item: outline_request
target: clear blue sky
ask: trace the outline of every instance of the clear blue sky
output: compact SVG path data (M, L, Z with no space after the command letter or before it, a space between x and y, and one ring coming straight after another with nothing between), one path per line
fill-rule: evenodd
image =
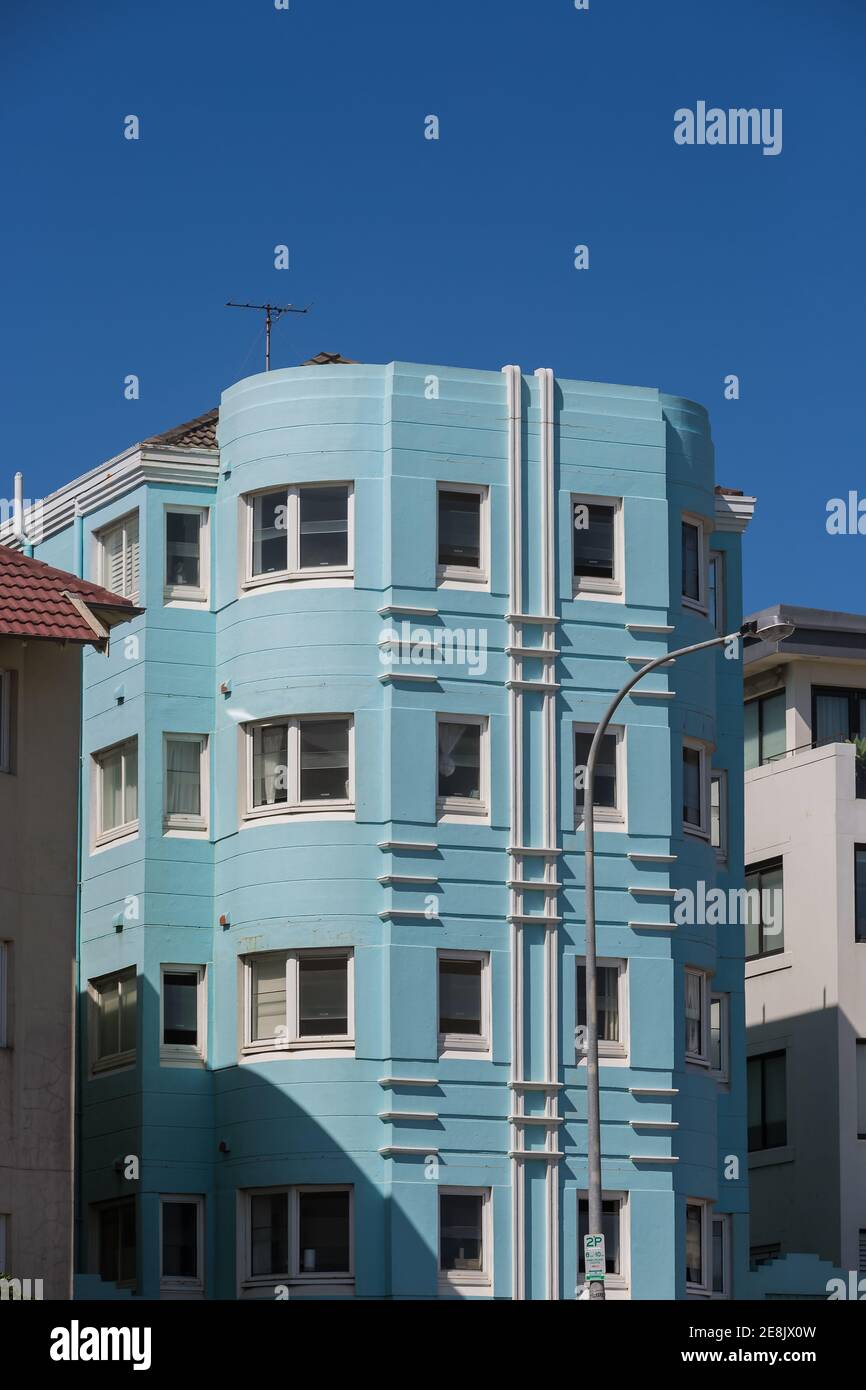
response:
M827 536L826 500L866 486L862 439L866 20L865 0L593 0L585 13L566 0L292 0L286 13L261 0L4 0L0 25L0 99L6 155L3 229L3 494L23 467L28 497L38 496L138 440L211 408L226 385L261 366L258 318L222 307L227 298L315 303L308 319L286 319L275 331L274 366L292 365L322 348L367 361L409 360L483 368L552 366L560 376L647 385L701 400L712 412L719 480L759 496L745 551L747 610L776 600L866 611L866 537ZM697 104L783 108L783 151L773 158L754 147L680 147L673 142L674 110ZM272 268L276 243L290 246L291 270ZM740 401L723 399L725 374L741 377ZM141 377L141 400L123 400L126 374ZM590 270L573 269L575 244L590 245ZM140 141L123 139L125 115L141 117ZM439 142L423 139L425 115L441 119Z

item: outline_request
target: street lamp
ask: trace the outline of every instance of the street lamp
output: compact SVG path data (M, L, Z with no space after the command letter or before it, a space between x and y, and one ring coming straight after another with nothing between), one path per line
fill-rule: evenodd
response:
M755 620L743 624L739 631L668 652L650 661L633 674L612 699L595 731L589 750L584 781L585 927L587 1102L588 1151L588 1235L602 1235L602 1197L597 1008L594 836L594 775L601 741L616 710L623 699L646 674L683 656L750 636L770 642L784 641L794 632L794 625L784 620L780 613L772 613L762 618L760 628ZM604 1299L604 1280L591 1280L589 1287L589 1299Z

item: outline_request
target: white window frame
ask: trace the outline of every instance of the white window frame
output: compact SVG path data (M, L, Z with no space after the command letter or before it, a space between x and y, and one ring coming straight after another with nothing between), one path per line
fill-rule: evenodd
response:
M707 744L695 738L684 736L682 740L681 773L683 780L680 800L684 801L685 749L698 752L700 760L699 768L700 786L700 806L701 822L699 826L690 824L683 819L682 823L683 833L710 842L710 809L709 805L710 767L710 750Z
M281 583L304 583L311 587L340 583L351 584L354 580L355 547L354 526L354 482L344 479L321 479L313 482L261 488L244 495L241 500L246 512L244 549L243 588L250 589ZM300 495L302 491L317 488L347 488L347 565L300 567ZM260 576L253 573L255 500L259 496L284 494L286 500L287 568Z
M348 1053L354 1053L355 1045L354 947L334 947L258 952L241 958L244 971L244 1014L242 1055L249 1057L298 1055L321 1056L344 1056ZM334 957L346 960L347 1010L347 1033L304 1037L299 1035L299 1011L300 959ZM286 970L286 1011L285 1036L269 1040L253 1039L253 969L255 962L267 958L284 958Z
M93 844L98 847L133 837L138 834L140 825L140 808L141 784L138 754L138 736L133 736L96 751L92 754L93 775L93 807L94 813ZM109 830L102 830L104 795L104 761L109 755L120 752L122 761L122 800L126 811L127 762L130 752L134 753L136 764L136 803L137 813L135 818Z
M165 731L163 737L163 833L184 834L197 837L208 833L209 823L210 788L209 765L209 736L205 734L190 734ZM200 750L200 796L201 814L197 816L168 812L166 806L168 787L168 745L169 741L198 743Z
M437 951L437 1021L439 1056L444 1057L490 1057L492 1053L491 1006L491 960L489 951L480 951L444 949ZM481 1013L481 1036L467 1034L446 1034L438 1030L441 1019L441 961L475 961L480 963Z
M687 1197L685 1203L684 1240L687 1240L688 1219L687 1215L689 1206L697 1206L701 1208L701 1244L702 1266L700 1282L691 1282L686 1277L686 1289L687 1295L710 1297L712 1281L712 1213L713 1203L707 1199ZM684 1248L684 1258L687 1253Z
M730 1213L717 1213L712 1211L710 1222L710 1233L711 1239L709 1257L708 1281L711 1299L718 1301L730 1300L732 1296L732 1276L733 1272L732 1251L732 1222ZM713 1238L716 1225L722 1228L722 1289L718 1291L713 1289Z
M710 550L708 558L708 570L715 569L715 599L716 613L714 626L716 634L721 636L727 634L726 619L726 595L725 588L726 566L725 562L726 552L717 550ZM709 612L709 587L707 597L707 604Z
M625 576L624 517L623 498L603 495L573 493L570 497L571 575L573 598L591 600L624 602ZM576 506L604 506L613 510L613 577L609 579L574 575L575 511Z
M719 844L714 847L716 859L720 863L726 863L728 852L728 782L727 771L723 769L710 769L710 794L709 823L710 839L712 839L712 787L715 782L719 787Z
M355 1185L347 1183L280 1185L239 1190L238 1196L237 1247L237 1268L239 1272L239 1295L269 1294L277 1285L289 1285L294 1296L317 1295L329 1292L344 1293L353 1291L355 1279ZM303 1195L321 1193L348 1193L348 1233L349 1267L347 1271L307 1272L301 1268L300 1234L300 1205ZM251 1272L251 1202L254 1197L287 1195L287 1227L288 1269L282 1272L254 1276Z
M439 1187L437 1195L437 1251L438 1291L440 1295L469 1296L489 1296L493 1293L492 1208L492 1188L446 1185ZM444 1270L442 1262L442 1220L441 1197L450 1195L480 1196L482 1200L481 1217L482 1267L479 1271Z
M629 1052L629 1011L628 962L627 958L599 957L596 962L598 967L616 968L617 972L617 984L620 1038L618 1042L599 1039L598 1044L599 1059L607 1062L627 1064ZM586 957L578 954L575 958L575 975L574 990L576 1027L580 1025L578 1010L579 986L579 971L586 968ZM586 1053L578 1048L575 1041L576 1066L586 1065Z
M684 969L684 1002L683 1025L684 1053L686 1063L708 1069L711 1063L710 1050L710 1021L709 1016L710 994L710 976L705 970L686 965ZM686 1051L686 1000L687 994L685 982L690 976L698 979L700 990L701 1019L699 1052Z
M710 1011L714 1003L718 1002L720 1017L720 1043L721 1065L719 1069L712 1068L712 1047L711 1034L712 1018L710 1013L708 1023L710 1031L710 1037L708 1043L708 1058L710 1069L710 1074L721 1083L727 1082L730 1077L730 1006L731 1000L730 993L711 990L709 997Z
M273 717L251 722L240 726L245 742L245 776L244 819L251 821L272 817L304 815L311 816L339 814L342 819L355 813L355 729L354 716L343 712ZM345 721L348 726L348 766L349 798L344 800L300 801L301 770L300 765L300 728L303 723ZM253 804L254 748L254 729L275 726L287 726L287 800L257 807Z
M116 530L123 530L123 579L120 589L120 596L128 598L132 603L137 603L140 595L142 554L141 539L141 521L139 510L135 509L98 530L94 536L97 548L97 564L98 584L112 592L119 592L112 586L107 570L107 540ZM127 554L129 545L128 530L133 520L135 524L138 548L139 568L138 584L133 585L127 572L128 564Z
M129 1069L136 1064L139 1015L141 1004L140 991L141 983L138 977L137 967L133 965L88 980L87 985L89 1004L88 1012L90 1072L92 1077L109 1072ZM113 984L119 987L133 978L136 982L136 1045L130 1049L100 1057L98 1053L98 1039L100 999L104 991L99 987Z
M205 965L179 964L162 963L160 967L160 1012L159 1029L160 1065L182 1066L186 1065L203 1066L207 1056L207 970ZM165 1014L165 974L193 974L196 978L196 1023L198 1040L196 1044L167 1044L164 1040Z
M205 1286L205 1234L204 1227L205 1199L202 1194L159 1194L159 1255L160 1291L193 1296L203 1295ZM164 1207L170 1204L193 1205L196 1209L196 1259L197 1273L194 1278L183 1278L175 1276L166 1276L163 1271L164 1245L164 1230L163 1219Z
M434 754L434 770L436 794L436 814L439 822L457 823L490 818L490 724L488 715L471 715L438 711L436 715ZM480 727L479 752L479 799L455 796L439 796L439 723L451 723L474 724Z
M620 1299L629 1297L630 1286L630 1219L629 1192L625 1190L603 1190L602 1201L617 1201L619 1205L619 1232L620 1272L616 1274L605 1274L604 1285L606 1294L612 1293ZM576 1203L575 1210L577 1238L580 1242L580 1201L588 1201L588 1189L578 1189L576 1193ZM578 1290L585 1288L585 1277L580 1271L580 1259L582 1252L578 1247L575 1266L576 1272L576 1283Z
M609 725L604 735L615 737L616 795L616 806L611 808L594 805L593 824L600 829L622 833L627 831L627 747L626 725ZM575 735L579 733L593 735L598 724L573 721L571 727L571 761L575 761ZM577 807L576 802L574 780L577 770L575 765L571 781L572 785L572 804L576 831L583 828L585 821L584 810Z
M436 519L435 542L436 578L438 587L460 589L489 588L490 580L490 490L487 484L454 483L438 480L436 494ZM480 499L479 514L479 567L443 564L439 562L440 495L445 492L460 492L477 495Z
M200 608L209 604L210 582L210 508L205 506L166 504L164 508L164 524L163 533L164 543L163 588L165 606L191 607ZM198 586L169 584L167 577L168 547L168 516L175 513L198 516L200 520L199 535L199 574L200 582Z
M10 958L10 943L4 940L0 940L0 1050L10 1046L9 1012L10 978L9 962ZM0 1261L0 1271L3 1267Z
M11 670L5 669L0 669L0 773L10 774L13 770L12 763L12 734L13 724L12 713L13 683Z
M706 524L703 518L689 513L682 513L681 518L682 525L692 527L698 531L698 567L699 595L697 601L682 593L681 600L682 607L696 612L704 616L708 616L707 572L708 568L708 550Z

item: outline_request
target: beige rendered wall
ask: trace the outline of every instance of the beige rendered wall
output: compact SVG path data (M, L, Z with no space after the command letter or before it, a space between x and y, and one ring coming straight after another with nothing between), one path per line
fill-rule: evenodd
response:
M70 1298L72 1259L72 1094L77 786L79 732L80 648L0 638L0 669L13 670L16 687L12 774L0 774L0 940L6 941L9 970L7 1047L0 1049L0 1213L8 1214L7 1274L44 1281L44 1298Z

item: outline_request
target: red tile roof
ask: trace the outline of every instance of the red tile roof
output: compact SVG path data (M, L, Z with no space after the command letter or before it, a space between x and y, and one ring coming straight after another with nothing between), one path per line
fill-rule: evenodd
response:
M57 640L100 645L100 638L77 606L64 594L69 593L78 596L99 623L109 628L142 612L131 601L0 544L0 636L17 637L27 640Z
M338 364L357 365L358 363L353 359L347 359L339 353L329 353L324 351L305 361L300 365L327 365Z
M214 408L202 415L162 433L150 437L142 442L144 446L160 445L169 447L217 449L216 430L218 418L218 408Z

